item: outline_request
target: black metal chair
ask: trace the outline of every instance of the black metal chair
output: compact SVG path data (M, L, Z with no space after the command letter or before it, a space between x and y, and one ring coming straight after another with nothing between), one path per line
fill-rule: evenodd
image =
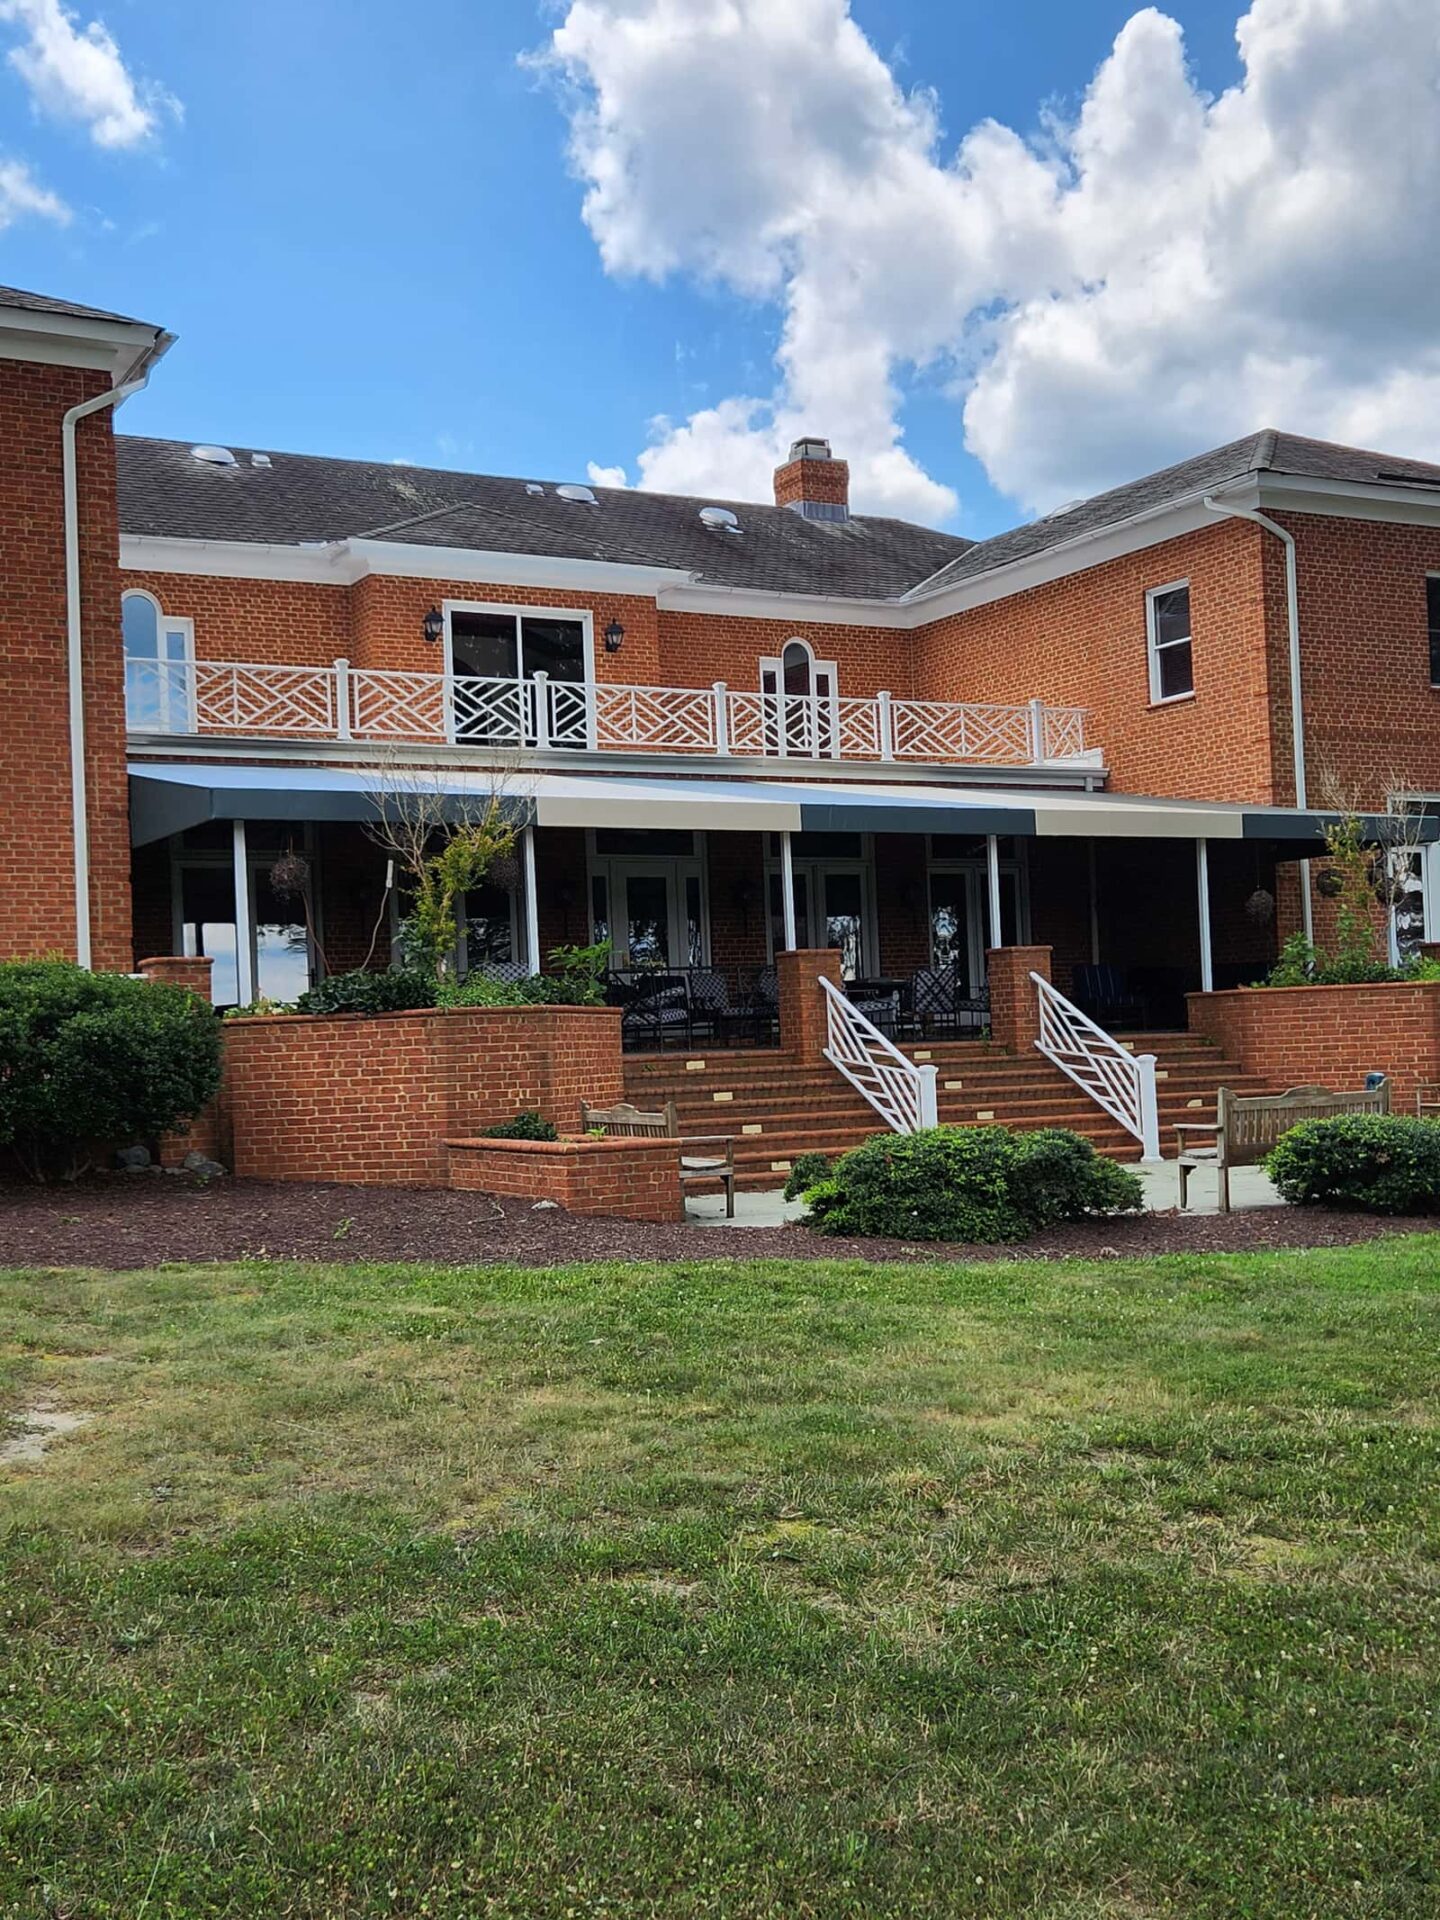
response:
M862 983L853 983L846 996L852 1005L887 1037L894 1038L899 1028L901 1011L901 997L898 989L880 993L868 988Z
M917 969L912 982L912 1007L917 1032L927 1037L939 1030L958 1030L960 1019L961 982L958 967L953 961L944 967Z
M1122 969L1111 964L1083 963L1076 966L1074 973L1075 1002L1082 1010L1103 1027L1145 1026L1147 1017L1146 1002L1130 986Z
M713 967L691 967L688 972L692 1034L697 1040L703 1036L718 1044L731 1044L737 1029L751 1018L750 1009L736 1004L732 996L730 976L722 969Z
M487 961L469 968L470 973L480 973L492 979L509 984L516 984L530 977L530 969L527 962L518 960L507 961Z
M624 982L624 992L620 1002L622 1010L622 1045L630 1048L663 1050L668 1041L689 1044L692 1030L689 988L684 974L639 971Z

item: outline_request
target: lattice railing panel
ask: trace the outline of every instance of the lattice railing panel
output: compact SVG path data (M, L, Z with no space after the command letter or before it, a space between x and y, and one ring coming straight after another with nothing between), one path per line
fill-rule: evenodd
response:
M1032 760L1030 709L1024 706L898 700L892 703L892 734L895 757L931 761L972 761L1025 764Z
M333 736L336 730L334 669L207 662L201 660L188 669L193 684L193 710L196 730L269 734Z

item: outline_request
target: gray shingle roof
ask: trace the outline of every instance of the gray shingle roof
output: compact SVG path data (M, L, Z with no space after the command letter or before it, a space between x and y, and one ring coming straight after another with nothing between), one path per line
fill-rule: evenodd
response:
M110 322L130 326L146 326L150 324L109 311L77 304L14 288L0 286L0 309L8 308L22 311L80 319Z
M1267 429L1056 511L1036 521L973 545L912 592L918 599L1083 536L1202 493L1253 472L1382 485L1406 484L1440 489L1440 466Z
M844 523L812 521L773 505L596 488L596 507L561 500L549 480L533 495L526 480L276 452L270 466L252 467L249 452L236 448L236 466L216 466L194 459L189 443L117 435L121 529L126 534L290 545L366 537L418 544L687 569L716 586L894 600L968 548L961 538L897 520L857 516ZM727 505L741 522L739 534L708 529L698 519L703 505Z

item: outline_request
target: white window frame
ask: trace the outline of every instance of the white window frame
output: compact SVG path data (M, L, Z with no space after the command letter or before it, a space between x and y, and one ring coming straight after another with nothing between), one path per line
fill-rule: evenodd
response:
M186 849L183 834L174 834L168 841L170 876L172 953L185 954L183 876L186 870L226 871L234 879L234 859L231 851L220 849ZM324 943L324 892L318 840L313 823L283 823L297 827L298 850L310 865L313 937L306 936L311 985L319 979L319 949ZM274 864L277 856L272 850L247 847L247 868L251 977L259 993L259 962L256 906L258 879Z
M122 629L122 655L128 715L130 653L123 646L123 618L125 602L132 598L147 601L155 611L157 644L156 667L160 731L166 735L196 731L195 698L195 635L193 618L168 615L155 594L146 589L127 587L121 593ZM169 662L163 650L166 633L179 633L183 646L184 687L180 695L181 711L178 717L188 724L174 725L177 716L172 712L172 678L163 668L177 663Z
M522 621L527 618L555 620L581 624L584 674L582 685L585 691L587 748L595 749L595 710L593 690L596 685L593 611L584 608L547 606L518 603L447 599L442 602L444 623L443 646L443 670L447 695L445 705L447 738L456 739L453 703L448 694L455 678L453 651L452 616L457 613L512 617L516 620L516 652L519 682L525 681Z
M838 758L839 722L838 662L819 658L812 642L802 635L794 634L782 643L780 655L759 658L759 687L768 707L764 721L766 753L773 757ZM807 711L805 731L810 735L808 744L802 744L797 752L792 749L786 691L784 683L784 656L792 646L800 646L808 655L811 692L808 698L814 703ZM828 676L829 694L816 693L817 683L822 676Z
M685 898L687 881L698 878L700 904L701 960L692 963L688 957L670 962L662 971L680 973L693 965L711 966L711 918L706 835L702 830L693 830L691 854L614 854L597 852L595 829L586 830L586 922L592 943L596 937L593 913L595 877L605 879L613 964L623 969L633 966L626 941L620 959L621 943L616 937L620 923L616 902L623 902L625 881L630 877L664 876L670 886L668 938L672 951L684 952L688 925Z
M1194 671L1193 601L1191 600L1189 629L1183 639L1160 643L1157 634L1155 603L1159 596L1184 589L1189 601L1191 594L1191 582L1187 577L1149 588L1146 592L1146 616L1150 701L1155 706L1173 704L1195 698ZM1161 689L1160 655L1182 645L1190 647L1191 669L1191 687L1185 691L1166 695Z
M818 919L823 915L825 881L830 875L858 877L861 884L862 918L860 963L856 978L874 977L880 973L880 934L873 834L861 832L858 855L794 853L792 867L797 880L804 875L810 939L819 939ZM777 956L776 931L770 907L772 881L783 876L783 858L769 852L769 838L766 834L762 907L767 944L767 961L773 965Z

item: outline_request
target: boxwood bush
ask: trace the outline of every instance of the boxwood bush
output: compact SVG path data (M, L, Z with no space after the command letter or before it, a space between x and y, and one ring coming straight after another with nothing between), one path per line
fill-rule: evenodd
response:
M1138 1210L1142 1204L1141 1185L1133 1172L1102 1159L1087 1140L1059 1128L1018 1135L999 1127L935 1127L909 1136L877 1135L840 1158L828 1178L809 1189L809 1223L823 1233L992 1244L1023 1239L1038 1228L1062 1221Z
M809 1189L828 1178L832 1166L831 1157L817 1150L798 1155L793 1163L783 1191L784 1198L789 1201L803 1197Z
M1058 1126L1034 1133L1010 1133L1006 1127L932 1127L923 1133L877 1135L843 1156L826 1178L808 1192L810 1224L821 1232L881 1236L898 1240L1016 1241L1062 1220L1138 1211L1143 1200L1136 1174L1099 1157L1090 1142Z
M1356 1115L1302 1122L1283 1136L1272 1150L1265 1164L1282 1197L1291 1204L1355 1210L1381 1214L1426 1213L1440 1209L1440 1124L1404 1115Z
M437 1002L437 987L434 979L414 968L394 968L384 971L359 970L328 976L300 995L294 1006L298 1013L327 1015L345 1013L369 1015L434 1007Z
M216 1092L220 1076L219 1022L211 1008L185 989L119 975L87 972L66 961L0 963L0 1143L33 1179L82 1172L96 1149L150 1139L191 1119Z

